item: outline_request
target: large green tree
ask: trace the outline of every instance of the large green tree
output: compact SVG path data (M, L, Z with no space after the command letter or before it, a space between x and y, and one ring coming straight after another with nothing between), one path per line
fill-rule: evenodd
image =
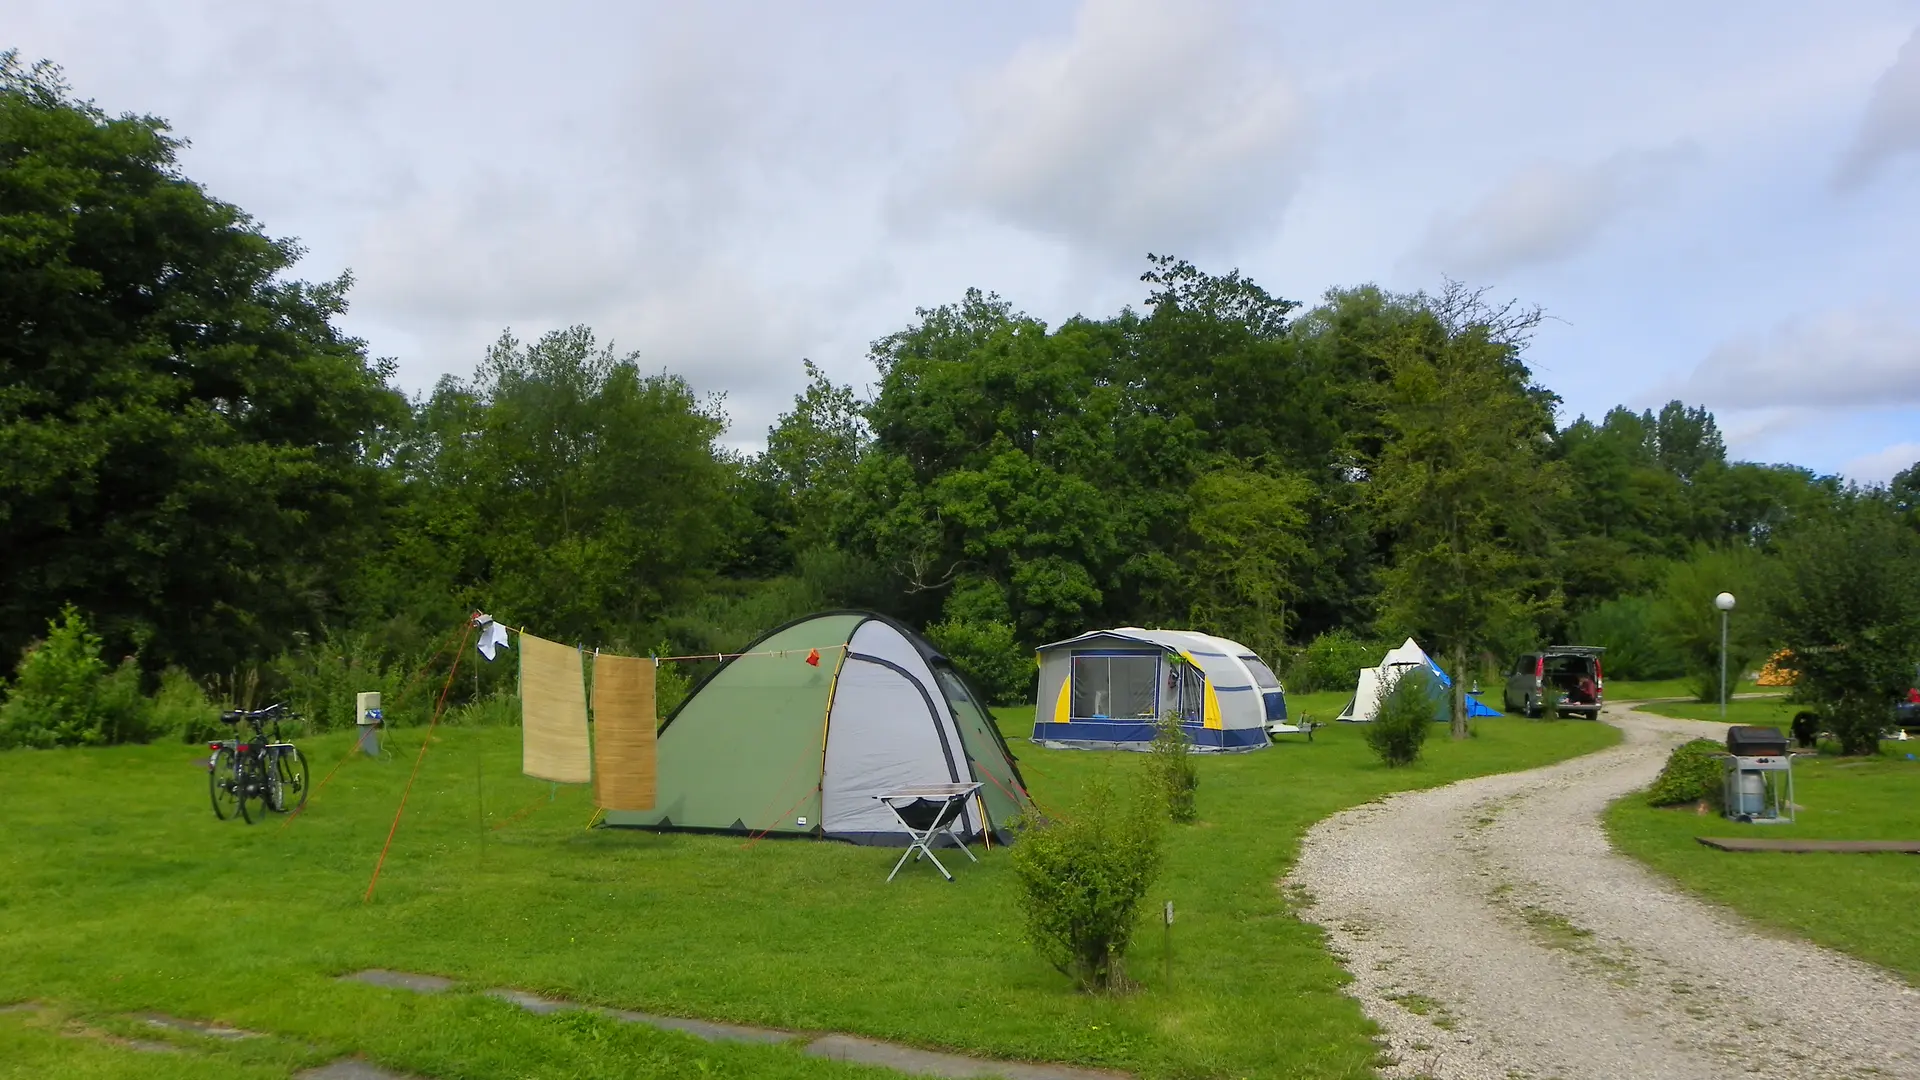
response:
M1278 657L1288 641L1289 607L1300 595L1314 554L1307 531L1315 488L1299 474L1276 475L1230 465L1201 474L1190 490L1187 547L1181 552L1191 622L1238 641L1269 657Z
M1779 640L1792 652L1797 677L1795 696L1819 706L1848 754L1876 753L1880 734L1890 725L1894 703L1912 686L1920 656L1920 534L1884 493L1857 493L1843 499L1836 509L1795 526L1780 542L1779 563L1764 605Z
M50 64L27 68L9 51L0 55L0 551L0 655L9 661L65 602L89 611L115 651L143 646L149 659L213 671L272 646L292 630L317 624L335 603L335 585L363 544L381 492L368 440L405 416L405 402L387 386L387 370L333 324L346 305L347 277L315 286L283 276L302 253L292 241L271 239L244 211L210 196L180 171L177 141L159 118L109 114L73 96Z
M725 424L717 403L701 400L677 375L643 375L634 356L619 354L583 326L524 342L503 333L470 380L444 379L420 411L417 433L398 460L408 489L385 556L367 566L368 611L413 610L443 620L472 604L539 634L605 644L657 621L670 606L693 597L729 558L736 463L716 444Z
M1391 539L1392 562L1381 576L1381 619L1386 625L1425 640L1444 656L1453 675L1452 726L1455 737L1466 735L1464 694L1469 656L1509 640L1560 599L1547 573L1552 512L1566 490L1563 467L1545 455L1551 424L1550 399L1533 384L1520 354L1537 314L1483 304L1478 294L1451 286L1445 294L1424 300L1425 313L1386 343L1382 356L1388 378L1378 393L1388 440L1370 471L1371 503Z

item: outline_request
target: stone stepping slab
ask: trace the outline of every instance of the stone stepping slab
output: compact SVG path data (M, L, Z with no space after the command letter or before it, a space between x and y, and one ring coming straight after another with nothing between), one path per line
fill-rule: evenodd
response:
M361 1059L354 1058L341 1060L295 1074L295 1080L415 1080L409 1076L387 1070Z
M688 1034L710 1041L774 1044L805 1040L804 1053L817 1058L882 1067L909 1074L965 1080L1000 1076L1004 1080L1132 1080L1127 1073L1059 1065L987 1059L933 1051L839 1033L816 1036L774 1029L665 1016L608 1008L590 1008L594 1012L625 1021ZM439 993L453 988L455 981L441 977L376 969L340 976L344 980L421 993ZM488 989L485 993L539 1015L588 1007L505 988ZM387 1080L393 1073L344 1073L323 1075L315 1072L302 1074L303 1080Z
M1709 847L1731 852L1856 853L1897 853L1920 854L1920 841L1906 840L1836 840L1748 837L1732 838L1696 836L1698 843Z
M153 1027L228 1041L236 1041L263 1037L260 1033L199 1021L180 1018L158 1013L141 1013L133 1017Z

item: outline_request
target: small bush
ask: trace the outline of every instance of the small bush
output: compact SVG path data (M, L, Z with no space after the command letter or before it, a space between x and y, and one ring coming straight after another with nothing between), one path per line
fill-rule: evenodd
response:
M1606 648L1605 669L1608 675L1617 679L1647 680L1676 679L1688 674L1687 658L1657 631L1658 605L1654 598L1644 595L1627 595L1603 602L1574 621L1571 633L1573 639L1582 643Z
M0 747L21 746L43 748L141 741L147 737L148 705L140 693L138 670L131 657L111 672L100 654L101 639L90 631L81 614L69 604L49 626L47 639L34 644L20 662L15 682L0 709Z
M1724 751L1721 745L1711 740L1695 739L1683 744L1675 749L1647 794L1648 803L1656 807L1695 803L1704 800L1718 807L1722 802L1723 765L1720 758Z
M1190 741L1176 713L1170 712L1161 717L1156 726L1156 733L1150 748L1149 771L1153 786L1160 794L1165 804L1168 817L1174 822L1185 823L1193 821L1196 815L1196 794L1199 778L1192 756Z
M209 700L201 686L182 669L171 667L162 672L159 686L152 701L151 728L156 736L173 736L186 743L197 743L224 737L225 730L218 720L220 709Z
M1398 768L1415 762L1440 710L1439 685L1424 669L1414 668L1402 672L1383 696L1375 721L1367 726L1365 739L1386 766Z
M420 665L414 657L393 656L372 633L332 632L276 659L271 668L285 688L287 704L304 717L311 731L324 731L355 726L357 693L380 692L383 715L388 726L426 722L440 690L451 657L441 654L429 665Z
M464 726L483 726L506 727L520 726L521 720L521 705L517 695L509 693L501 693L486 696L456 707L449 708L444 722Z
M1880 753L1880 741L1893 724L1894 707L1891 701L1848 690L1835 698L1821 703L1821 714L1826 726L1838 741L1843 755L1871 755Z
M691 693L696 681L692 666L678 662L657 664L655 674L656 714L658 720L663 720L682 704ZM673 655L664 641L651 655ZM827 658L823 656L823 663L827 663Z
M969 576L957 581L942 606L942 619L926 628L926 635L992 704L1014 704L1032 701L1037 671L1032 651L1019 642L1005 589L992 578Z
M1124 988L1124 959L1139 919L1141 903L1161 867L1165 809L1160 793L1149 788L1124 798L1103 778L1088 785L1067 819L1021 819L1011 858L1027 939L1045 960L1089 992Z
M990 703L1000 705L1030 702L1035 681L1036 669L1032 652L1019 644L1012 624L1008 622L950 619L926 627L926 637L945 654Z
M1361 640L1346 630L1333 630L1315 637L1288 667L1286 684L1290 692L1309 693L1334 689L1349 689L1354 687L1359 669L1374 666L1386 650L1373 643Z

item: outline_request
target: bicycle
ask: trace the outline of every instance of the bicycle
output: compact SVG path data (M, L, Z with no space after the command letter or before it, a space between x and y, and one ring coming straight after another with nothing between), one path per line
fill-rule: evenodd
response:
M302 751L280 736L280 721L298 717L278 703L262 710L238 710L223 712L222 721L236 726L244 720L252 730L252 738L211 741L208 765L211 803L216 816L224 821L236 812L250 825L267 812L285 813L303 807L308 794L308 769ZM271 724L271 738L265 730Z

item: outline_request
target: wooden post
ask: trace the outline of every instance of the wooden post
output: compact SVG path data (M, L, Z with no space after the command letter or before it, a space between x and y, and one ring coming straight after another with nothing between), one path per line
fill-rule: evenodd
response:
M484 870L486 847L486 835L488 831L485 820L484 809L483 765L484 747L483 741L476 740L476 815L479 834L479 867Z
M1171 965L1172 946L1171 941L1171 929L1174 918L1174 906L1172 900L1165 901L1163 916L1164 921L1163 968L1163 979L1170 992L1172 988Z

